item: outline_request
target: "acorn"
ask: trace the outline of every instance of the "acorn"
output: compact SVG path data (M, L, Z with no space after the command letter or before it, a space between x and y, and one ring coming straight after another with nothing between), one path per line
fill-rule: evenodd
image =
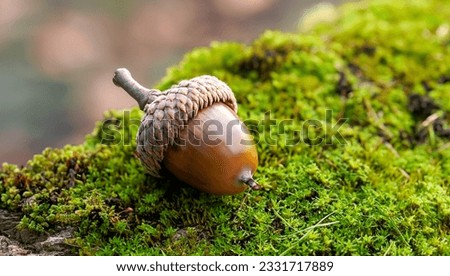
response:
M234 94L229 86L214 76L205 75L182 81L178 84L163 92L155 89L147 89L134 80L128 70L124 68L120 68L115 71L113 79L114 84L122 88L138 102L140 109L145 112L140 124L136 139L137 143L136 154L150 175L161 178L162 170L166 170L180 180L200 190L211 194L222 195L230 195L243 192L247 186L255 190L261 188L252 177L257 168L258 158L254 141L247 128L237 115L238 108Z

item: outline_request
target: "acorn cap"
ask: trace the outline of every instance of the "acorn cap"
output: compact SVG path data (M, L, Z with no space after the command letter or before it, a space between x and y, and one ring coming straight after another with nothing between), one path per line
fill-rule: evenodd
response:
M214 76L206 75L201 76L188 80L184 80L168 89L162 92L158 90L145 88L138 84L131 76L130 72L124 68L120 68L115 71L113 81L116 85L121 87L128 93L138 102L140 107L146 113L143 117L136 137L137 143L137 154L143 164L151 175L160 178L161 163L169 146L177 142L180 132L187 127L189 121L196 117L197 113L203 109L220 102L226 104L236 113L238 108L234 94L229 86Z

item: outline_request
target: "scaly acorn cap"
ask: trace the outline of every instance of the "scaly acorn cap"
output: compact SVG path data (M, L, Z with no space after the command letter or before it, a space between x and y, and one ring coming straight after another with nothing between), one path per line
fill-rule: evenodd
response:
M151 175L160 178L161 163L169 146L174 145L179 137L180 131L187 127L189 121L195 117L199 111L212 105L220 102L226 104L236 113L238 108L234 94L229 86L214 76L206 75L201 76L188 80L184 80L168 89L162 92L155 89L147 89L136 82L131 76L130 72L124 68L120 68L115 71L113 80L114 84L121 87L137 101L140 107L145 113L143 117L136 137L137 145L137 154L143 164Z

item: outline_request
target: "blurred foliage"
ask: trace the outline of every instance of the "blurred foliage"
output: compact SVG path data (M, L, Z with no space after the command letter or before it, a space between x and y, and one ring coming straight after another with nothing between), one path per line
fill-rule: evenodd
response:
M204 74L212 74L228 83L235 93L240 106L239 115L244 121L262 121L269 110L274 121L293 120L284 129L273 129L257 123L251 128L256 137L260 163L256 176L265 189L258 192L250 191L231 197L217 197L202 193L172 179L154 179L147 175L134 155L136 123L143 114L137 109L106 112L104 119L82 145L46 150L29 161L25 168L5 163L0 171L0 208L23 212L21 227L50 232L57 226L71 225L77 227L76 237L67 241L76 247L76 255L123 255L450 255L450 143L449 139L450 41L450 4L446 1L384 1L380 0L347 4L335 11L339 14L334 22L320 24L306 33L292 34L268 31L249 46L235 43L216 43L189 53L179 65L170 69L157 88L164 89L181 80ZM322 127L311 128L308 138L297 132L311 119L320 120Z

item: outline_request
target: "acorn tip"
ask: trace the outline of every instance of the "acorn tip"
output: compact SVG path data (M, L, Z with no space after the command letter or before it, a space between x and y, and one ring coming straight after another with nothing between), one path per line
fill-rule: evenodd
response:
M244 182L253 190L260 190L261 188L261 186L252 178L249 179Z

